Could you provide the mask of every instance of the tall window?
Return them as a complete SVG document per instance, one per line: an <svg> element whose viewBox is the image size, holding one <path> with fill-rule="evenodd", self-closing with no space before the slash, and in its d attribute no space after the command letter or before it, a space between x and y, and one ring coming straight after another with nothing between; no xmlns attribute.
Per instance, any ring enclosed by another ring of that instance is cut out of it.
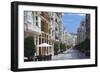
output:
<svg viewBox="0 0 100 73"><path fill-rule="evenodd" d="M44 25L44 21L41 21L41 31L44 31L45 27Z"/></svg>
<svg viewBox="0 0 100 73"><path fill-rule="evenodd" d="M38 16L36 16L36 26L38 26Z"/></svg>
<svg viewBox="0 0 100 73"><path fill-rule="evenodd" d="M32 12L33 16L33 25L38 26L38 19L37 12Z"/></svg>

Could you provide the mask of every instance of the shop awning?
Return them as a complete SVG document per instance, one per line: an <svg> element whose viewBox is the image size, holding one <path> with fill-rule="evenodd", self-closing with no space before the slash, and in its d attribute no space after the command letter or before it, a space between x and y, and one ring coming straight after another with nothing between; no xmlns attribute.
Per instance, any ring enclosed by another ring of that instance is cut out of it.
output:
<svg viewBox="0 0 100 73"><path fill-rule="evenodd" d="M36 46L39 47L50 47L53 46L46 43L43 43Z"/></svg>

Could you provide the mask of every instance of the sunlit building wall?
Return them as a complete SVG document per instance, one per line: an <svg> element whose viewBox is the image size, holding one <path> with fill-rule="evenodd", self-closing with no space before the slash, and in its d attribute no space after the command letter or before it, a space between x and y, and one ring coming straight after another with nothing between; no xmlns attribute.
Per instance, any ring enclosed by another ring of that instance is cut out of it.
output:
<svg viewBox="0 0 100 73"><path fill-rule="evenodd" d="M33 36L34 38L34 42L36 46L36 51L35 55L37 56L42 55L53 55L54 53L54 42L56 42L63 43L64 39L63 32L64 34L63 26L62 17L62 13L50 12L42 12L28 11L24 11L24 38L28 37L29 36ZM44 47L46 48L42 47L39 47L37 46L43 43L46 43L50 45L52 45L52 47Z"/></svg>

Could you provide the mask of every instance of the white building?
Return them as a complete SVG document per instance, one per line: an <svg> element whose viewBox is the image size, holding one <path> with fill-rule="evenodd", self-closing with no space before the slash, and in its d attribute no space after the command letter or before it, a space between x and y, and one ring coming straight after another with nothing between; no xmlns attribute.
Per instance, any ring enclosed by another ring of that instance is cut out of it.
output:
<svg viewBox="0 0 100 73"><path fill-rule="evenodd" d="M63 26L62 17L62 13L54 13L54 18L55 30L55 40L61 42L62 44L63 40Z"/></svg>
<svg viewBox="0 0 100 73"><path fill-rule="evenodd" d="M66 32L65 33L65 37L64 35L65 42L67 46L75 46L76 44L77 35L75 34L70 33Z"/></svg>
<svg viewBox="0 0 100 73"><path fill-rule="evenodd" d="M24 38L28 37L29 36L33 36L34 38L34 42L36 46L36 53L35 54L36 56L41 55L48 55L53 54L53 48L49 47L43 48L38 47L39 44L46 43L52 45L52 42L49 41L51 41L51 37L48 32L48 28L50 23L48 20L48 19L45 18L48 13L46 14L45 12L43 17L41 14L41 12L26 11L24 11Z"/></svg>
<svg viewBox="0 0 100 73"><path fill-rule="evenodd" d="M25 38L29 36L33 36L34 37L34 41L35 45L38 45L39 43L39 36L41 33L41 18L39 16L40 13L39 12L25 11L24 12L24 36ZM35 54L36 56L36 53Z"/></svg>
<svg viewBox="0 0 100 73"><path fill-rule="evenodd" d="M32 13L32 11L24 11L24 31L31 32L34 34L39 35L41 32L41 19L42 18L38 17L38 13L36 12ZM34 30L34 28L35 28L35 29Z"/></svg>
<svg viewBox="0 0 100 73"><path fill-rule="evenodd" d="M24 38L29 37L27 36L32 36L34 37L34 41L37 48L36 49L36 54L35 54L36 56L41 54L45 55L43 54L52 54L53 56L54 52L54 42L62 42L64 41L63 36L63 24L61 18L62 20L61 16L62 18L62 13L50 12L38 12L28 11L24 11ZM52 45L51 49L50 47L42 48L41 48L36 45L43 44L41 43L46 43Z"/></svg>
<svg viewBox="0 0 100 73"><path fill-rule="evenodd" d="M59 49L60 47L60 43L63 43L64 39L63 38L63 30L64 32L63 28L62 15L62 13L53 12L49 12L50 18L50 27L49 25L50 31L51 39L55 44L55 42L59 43ZM53 47L54 49L54 45L53 43Z"/></svg>

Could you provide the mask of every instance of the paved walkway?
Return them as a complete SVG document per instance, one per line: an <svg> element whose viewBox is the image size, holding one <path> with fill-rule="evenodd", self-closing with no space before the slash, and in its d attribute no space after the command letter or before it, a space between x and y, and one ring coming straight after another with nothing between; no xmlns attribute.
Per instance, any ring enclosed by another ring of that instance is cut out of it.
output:
<svg viewBox="0 0 100 73"><path fill-rule="evenodd" d="M89 58L85 56L85 54L75 49L71 49L73 48L69 49L66 51L60 54L56 55L52 57L52 60L61 60L74 59L85 59Z"/></svg>

